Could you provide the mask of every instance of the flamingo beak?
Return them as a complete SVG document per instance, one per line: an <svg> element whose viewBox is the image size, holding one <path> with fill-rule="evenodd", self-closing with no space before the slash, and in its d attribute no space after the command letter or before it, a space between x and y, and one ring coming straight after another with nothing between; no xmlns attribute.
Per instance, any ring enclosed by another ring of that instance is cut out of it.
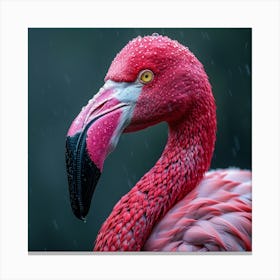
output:
<svg viewBox="0 0 280 280"><path fill-rule="evenodd" d="M70 198L72 210L76 217L83 220L88 213L90 206L93 193L102 171L105 158L116 146L122 132L131 120L135 105L142 88L142 85L138 83L119 83L108 80L95 96L88 103L77 116L71 125L67 134L66 143L66 164L68 179Z"/></svg>

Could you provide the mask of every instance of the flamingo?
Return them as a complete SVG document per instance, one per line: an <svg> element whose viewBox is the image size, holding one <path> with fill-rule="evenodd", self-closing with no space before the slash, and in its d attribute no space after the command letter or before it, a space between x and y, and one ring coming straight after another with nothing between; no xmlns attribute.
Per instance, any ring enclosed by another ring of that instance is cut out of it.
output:
<svg viewBox="0 0 280 280"><path fill-rule="evenodd" d="M213 153L216 136L216 107L208 77L202 64L188 48L166 36L154 34L148 36L138 37L129 42L115 57L105 77L105 84L81 111L70 126L66 140L66 161L72 210L76 217L83 220L88 212L95 187L101 174L105 158L116 146L122 132L134 132L162 122L167 122L169 131L167 143L161 156L155 164L128 193L124 195L114 207L111 213L100 229L94 247L95 251L230 251L251 251L251 171L235 168L212 170L208 171Z"/></svg>

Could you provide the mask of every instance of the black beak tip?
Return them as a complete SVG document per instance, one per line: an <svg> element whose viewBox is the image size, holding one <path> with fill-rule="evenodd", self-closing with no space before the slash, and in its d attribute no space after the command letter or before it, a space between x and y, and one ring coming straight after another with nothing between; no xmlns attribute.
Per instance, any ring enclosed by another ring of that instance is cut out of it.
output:
<svg viewBox="0 0 280 280"><path fill-rule="evenodd" d="M85 218L88 214L93 194L97 183L101 174L101 172L90 158L86 148L85 142L83 139L83 133L78 133L73 136L68 136L66 139L66 166L67 170L68 180L70 199L72 210L75 216L79 219L85 221Z"/></svg>

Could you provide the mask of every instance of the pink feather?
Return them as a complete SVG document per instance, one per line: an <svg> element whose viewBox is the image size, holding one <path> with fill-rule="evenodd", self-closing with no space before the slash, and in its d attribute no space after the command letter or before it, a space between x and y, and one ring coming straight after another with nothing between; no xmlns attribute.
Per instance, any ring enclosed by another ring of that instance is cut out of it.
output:
<svg viewBox="0 0 280 280"><path fill-rule="evenodd" d="M151 234L145 244L144 250L151 251L169 251L171 247L173 251L238 251L242 250L251 251L251 221L252 217L251 212L251 172L237 169L227 169L207 172L199 185L194 190L189 193L177 204L169 210L153 229Z"/></svg>

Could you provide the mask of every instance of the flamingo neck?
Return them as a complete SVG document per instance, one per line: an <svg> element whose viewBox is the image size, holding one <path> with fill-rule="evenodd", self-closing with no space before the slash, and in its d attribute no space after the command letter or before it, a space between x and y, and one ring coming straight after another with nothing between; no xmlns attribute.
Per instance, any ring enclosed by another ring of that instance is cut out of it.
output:
<svg viewBox="0 0 280 280"><path fill-rule="evenodd" d="M138 251L142 249L153 227L166 213L174 204L180 200L196 186L202 178L204 173L208 170L211 160L214 147L216 128L215 104L210 105L213 109L209 114L209 106L207 109L208 113L202 114L195 114L191 117L189 116L176 123L169 124L169 133L168 140L162 155L153 168L143 176L139 182L125 195L120 200L115 206L112 212L101 228L97 238L94 250L103 251Z"/></svg>

